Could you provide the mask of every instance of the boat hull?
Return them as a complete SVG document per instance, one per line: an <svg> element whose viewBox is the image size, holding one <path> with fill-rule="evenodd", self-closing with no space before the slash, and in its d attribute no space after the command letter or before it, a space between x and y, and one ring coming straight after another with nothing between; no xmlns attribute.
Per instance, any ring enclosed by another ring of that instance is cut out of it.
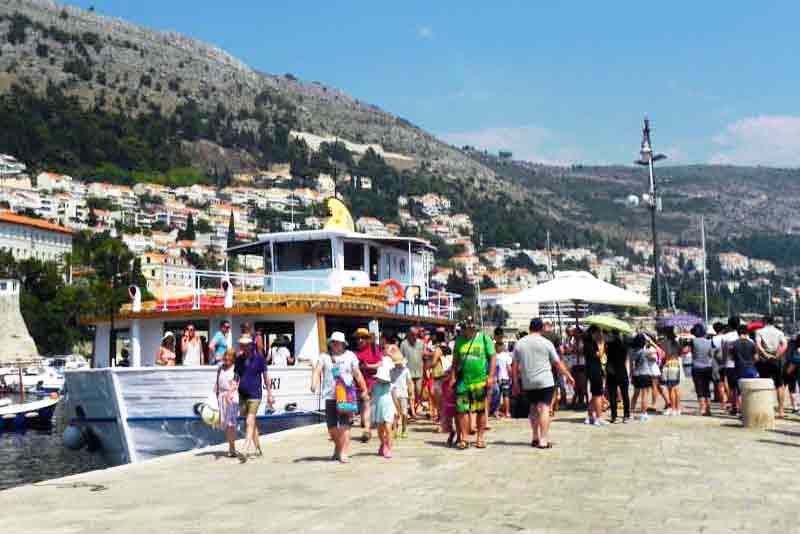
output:
<svg viewBox="0 0 800 534"><path fill-rule="evenodd" d="M216 367L198 367L108 368L66 372L67 413L74 423L86 427L96 437L109 461L118 464L141 461L168 454L214 445L224 441L223 433L204 424L196 413L195 406L205 401L211 392L216 375ZM257 420L260 432L266 434L321 421L319 411L321 406L319 396L310 392L311 368L270 368L275 413L265 414L266 405L262 403Z"/></svg>
<svg viewBox="0 0 800 534"><path fill-rule="evenodd" d="M0 408L0 431L21 430L27 428L37 428L46 427L52 424L52 419L56 406L60 399L56 398L52 399L49 398L20 404L14 404L6 406Z"/></svg>

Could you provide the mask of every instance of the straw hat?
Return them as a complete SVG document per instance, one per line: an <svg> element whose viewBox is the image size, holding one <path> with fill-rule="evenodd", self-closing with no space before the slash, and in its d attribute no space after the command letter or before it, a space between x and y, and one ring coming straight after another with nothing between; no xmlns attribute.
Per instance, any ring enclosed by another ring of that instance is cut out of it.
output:
<svg viewBox="0 0 800 534"><path fill-rule="evenodd" d="M337 332L333 332L333 333L329 339L329 342L340 342L344 344L345 345L347 345L346 337L345 337L344 333L343 333L339 331L335 331Z"/></svg>
<svg viewBox="0 0 800 534"><path fill-rule="evenodd" d="M173 338L174 340L174 334L170 331L166 331L163 336L162 338L162 342L168 339L169 338Z"/></svg>
<svg viewBox="0 0 800 534"><path fill-rule="evenodd" d="M392 362L396 365L401 363L405 363L405 359L402 353L396 345L388 345L384 351L387 356L391 358Z"/></svg>
<svg viewBox="0 0 800 534"><path fill-rule="evenodd" d="M238 341L239 345L246 344L251 344L252 342L252 338L249 334L245 333L246 334L242 334Z"/></svg>

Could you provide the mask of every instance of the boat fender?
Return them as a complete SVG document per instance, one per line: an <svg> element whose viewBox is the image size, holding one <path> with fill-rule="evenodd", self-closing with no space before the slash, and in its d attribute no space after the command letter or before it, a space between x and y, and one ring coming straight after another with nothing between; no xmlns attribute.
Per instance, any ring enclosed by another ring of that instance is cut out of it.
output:
<svg viewBox="0 0 800 534"><path fill-rule="evenodd" d="M64 431L62 437L64 446L71 450L80 450L86 443L86 437L82 429L75 425L68 425Z"/></svg>
<svg viewBox="0 0 800 534"><path fill-rule="evenodd" d="M384 289L390 288L392 294L387 299L387 306L392 307L396 306L403 300L404 294L404 290L402 285L396 280L392 278L382 281L379 288Z"/></svg>

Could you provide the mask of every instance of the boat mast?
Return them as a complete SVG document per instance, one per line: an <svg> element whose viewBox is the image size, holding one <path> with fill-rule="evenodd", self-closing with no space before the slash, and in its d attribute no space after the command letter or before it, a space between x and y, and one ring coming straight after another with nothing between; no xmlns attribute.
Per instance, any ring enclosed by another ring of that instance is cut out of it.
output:
<svg viewBox="0 0 800 534"><path fill-rule="evenodd" d="M700 222L702 251L703 271L703 283L704 305L704 319L706 326L709 320L708 305L707 269L706 246L706 240L704 222L704 216L701 216Z"/></svg>

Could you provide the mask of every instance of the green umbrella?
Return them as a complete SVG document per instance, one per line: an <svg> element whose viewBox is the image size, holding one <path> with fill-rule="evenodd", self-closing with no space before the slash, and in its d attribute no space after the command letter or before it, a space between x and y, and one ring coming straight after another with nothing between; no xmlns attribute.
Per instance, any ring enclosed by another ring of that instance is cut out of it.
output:
<svg viewBox="0 0 800 534"><path fill-rule="evenodd" d="M604 315L594 315L583 319L583 323L596 326L606 330L615 330L625 334L632 334L634 331L633 327L627 323L612 316Z"/></svg>

